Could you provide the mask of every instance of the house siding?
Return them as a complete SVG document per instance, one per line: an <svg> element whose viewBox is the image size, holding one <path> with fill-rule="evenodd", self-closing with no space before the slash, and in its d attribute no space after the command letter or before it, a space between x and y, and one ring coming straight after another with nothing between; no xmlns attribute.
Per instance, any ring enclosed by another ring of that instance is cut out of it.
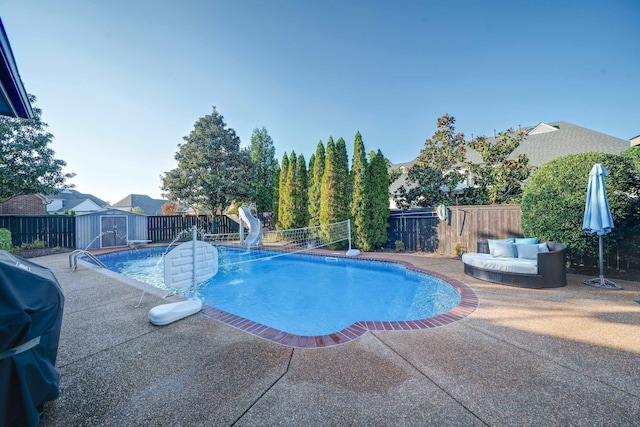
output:
<svg viewBox="0 0 640 427"><path fill-rule="evenodd" d="M0 204L0 214L11 215L46 215L47 213L46 206L40 196L33 194L31 195L23 195L14 197L1 203Z"/></svg>

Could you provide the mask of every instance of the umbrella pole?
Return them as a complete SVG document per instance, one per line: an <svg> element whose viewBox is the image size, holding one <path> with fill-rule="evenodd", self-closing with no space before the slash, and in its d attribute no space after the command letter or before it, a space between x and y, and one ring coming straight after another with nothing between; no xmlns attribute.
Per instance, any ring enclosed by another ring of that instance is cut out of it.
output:
<svg viewBox="0 0 640 427"><path fill-rule="evenodd" d="M600 277L601 281L604 281L603 259L603 239L602 235L599 235L599 267Z"/></svg>
<svg viewBox="0 0 640 427"><path fill-rule="evenodd" d="M599 267L600 271L599 278L588 279L583 282L586 285L609 289L621 290L623 288L621 286L615 283L604 278L603 257L603 239L602 235L599 235Z"/></svg>

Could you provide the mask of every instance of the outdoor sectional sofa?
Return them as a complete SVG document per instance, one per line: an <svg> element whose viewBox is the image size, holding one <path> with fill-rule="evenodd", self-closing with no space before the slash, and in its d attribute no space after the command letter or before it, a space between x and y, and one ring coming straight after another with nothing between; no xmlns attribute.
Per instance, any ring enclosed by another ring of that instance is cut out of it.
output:
<svg viewBox="0 0 640 427"><path fill-rule="evenodd" d="M465 273L479 279L506 285L527 288L552 288L566 286L566 246L556 242L549 242L531 243L535 239L516 239L490 240L486 242L478 242L478 253L465 253L462 257Z"/></svg>

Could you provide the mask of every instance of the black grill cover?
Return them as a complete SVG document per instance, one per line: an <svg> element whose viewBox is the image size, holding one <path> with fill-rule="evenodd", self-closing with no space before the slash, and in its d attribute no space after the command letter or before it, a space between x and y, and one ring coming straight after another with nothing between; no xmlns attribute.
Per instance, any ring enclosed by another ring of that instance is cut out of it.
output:
<svg viewBox="0 0 640 427"><path fill-rule="evenodd" d="M60 286L54 274L48 269L5 251L0 251L0 426L36 426L39 422L43 402L55 399L59 396L59 374L56 363L64 303L64 297Z"/></svg>

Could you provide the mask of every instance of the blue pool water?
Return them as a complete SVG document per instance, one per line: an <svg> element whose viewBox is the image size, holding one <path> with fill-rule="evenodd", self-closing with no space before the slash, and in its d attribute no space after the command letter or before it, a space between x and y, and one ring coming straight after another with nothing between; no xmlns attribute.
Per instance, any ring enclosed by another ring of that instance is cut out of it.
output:
<svg viewBox="0 0 640 427"><path fill-rule="evenodd" d="M240 264L221 265L240 258L244 251L240 249L219 247L220 268L217 275L198 286L198 294L205 304L277 329L297 335L322 335L337 332L358 321L395 321L424 319L449 311L460 303L460 295L454 287L435 277L408 270L399 264L306 255L290 255ZM162 257L167 248L147 248L98 256L100 260L111 270L158 287L180 293L164 286Z"/></svg>

